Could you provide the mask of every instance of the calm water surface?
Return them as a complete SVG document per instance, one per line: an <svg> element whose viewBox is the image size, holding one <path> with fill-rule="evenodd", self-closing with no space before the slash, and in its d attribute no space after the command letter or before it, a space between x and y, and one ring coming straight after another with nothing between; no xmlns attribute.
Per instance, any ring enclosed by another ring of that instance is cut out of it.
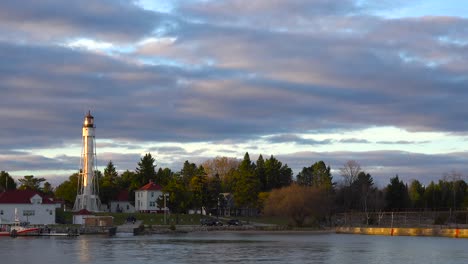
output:
<svg viewBox="0 0 468 264"><path fill-rule="evenodd" d="M7 237L0 237L0 264L27 263L73 264L78 263L165 263L253 263L253 262L294 264L299 263L414 263L468 263L468 239L435 238L427 237L395 237L323 234L297 233L292 234L280 233L223 233L205 232L173 235L161 235L143 236L119 235L115 237L95 236L82 236L75 238L44 237L18 238L14 239Z"/></svg>

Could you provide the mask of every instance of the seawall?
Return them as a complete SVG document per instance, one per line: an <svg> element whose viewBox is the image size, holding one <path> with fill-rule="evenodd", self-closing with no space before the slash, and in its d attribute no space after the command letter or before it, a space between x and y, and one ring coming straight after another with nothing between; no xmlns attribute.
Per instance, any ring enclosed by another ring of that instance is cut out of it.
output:
<svg viewBox="0 0 468 264"><path fill-rule="evenodd" d="M429 236L440 237L463 238L468 238L468 229L450 228L437 228L439 227L431 228L404 228L396 227L392 228L388 227L383 228L379 227L336 227L336 233L347 234L375 235L394 236Z"/></svg>

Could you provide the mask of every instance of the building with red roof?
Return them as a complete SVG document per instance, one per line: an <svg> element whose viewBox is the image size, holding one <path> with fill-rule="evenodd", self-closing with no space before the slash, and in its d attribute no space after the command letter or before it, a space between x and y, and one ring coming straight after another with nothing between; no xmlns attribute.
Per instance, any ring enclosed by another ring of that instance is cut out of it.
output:
<svg viewBox="0 0 468 264"><path fill-rule="evenodd" d="M130 198L128 190L121 190L118 194L114 200L110 201L110 211L116 213L120 212L127 213L134 213L135 211L135 207L129 198Z"/></svg>
<svg viewBox="0 0 468 264"><path fill-rule="evenodd" d="M34 190L12 190L0 193L0 223L10 223L15 221L28 222L32 224L55 224L55 212L56 208L60 208L61 204L56 202L51 198L47 197Z"/></svg>
<svg viewBox="0 0 468 264"><path fill-rule="evenodd" d="M163 212L164 208L158 207L157 201L160 196L161 198L163 194L162 191L162 187L154 182L150 181L150 182L139 189L135 193L135 207L136 211L143 212L152 213Z"/></svg>

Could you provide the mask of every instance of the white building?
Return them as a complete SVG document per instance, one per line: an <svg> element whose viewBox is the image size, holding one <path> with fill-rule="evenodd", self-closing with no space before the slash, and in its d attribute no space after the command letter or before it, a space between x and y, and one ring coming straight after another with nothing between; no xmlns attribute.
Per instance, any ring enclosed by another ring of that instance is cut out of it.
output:
<svg viewBox="0 0 468 264"><path fill-rule="evenodd" d="M162 186L158 185L151 181L149 183L139 189L140 190L135 191L135 207L136 211L150 213L164 212L162 208L158 208L157 201L160 196L162 196Z"/></svg>
<svg viewBox="0 0 468 264"><path fill-rule="evenodd" d="M12 191L7 191L0 194L0 223L11 223L17 220L24 222L28 222L32 224L55 224L56 215L55 214L55 210L61 206L57 203L52 200L53 199L46 198L37 192L32 190L16 190Z"/></svg>
<svg viewBox="0 0 468 264"><path fill-rule="evenodd" d="M121 191L120 191L115 200L110 201L110 212L115 213L135 213L135 207L129 200L129 195L127 190L123 190Z"/></svg>

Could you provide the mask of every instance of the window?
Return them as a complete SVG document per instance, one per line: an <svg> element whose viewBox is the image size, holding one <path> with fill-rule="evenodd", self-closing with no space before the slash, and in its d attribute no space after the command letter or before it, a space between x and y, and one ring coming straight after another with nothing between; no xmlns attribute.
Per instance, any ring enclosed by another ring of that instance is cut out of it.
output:
<svg viewBox="0 0 468 264"><path fill-rule="evenodd" d="M156 202L150 202L150 207L155 207L156 206Z"/></svg>
<svg viewBox="0 0 468 264"><path fill-rule="evenodd" d="M1 211L0 209L0 215L3 215L4 214L2 209Z"/></svg>
<svg viewBox="0 0 468 264"><path fill-rule="evenodd" d="M51 209L49 212L50 215L53 215L53 211Z"/></svg>
<svg viewBox="0 0 468 264"><path fill-rule="evenodd" d="M35 211L33 210L23 210L23 216L33 216L35 215Z"/></svg>
<svg viewBox="0 0 468 264"><path fill-rule="evenodd" d="M154 197L154 192L151 192L151 197Z"/></svg>

